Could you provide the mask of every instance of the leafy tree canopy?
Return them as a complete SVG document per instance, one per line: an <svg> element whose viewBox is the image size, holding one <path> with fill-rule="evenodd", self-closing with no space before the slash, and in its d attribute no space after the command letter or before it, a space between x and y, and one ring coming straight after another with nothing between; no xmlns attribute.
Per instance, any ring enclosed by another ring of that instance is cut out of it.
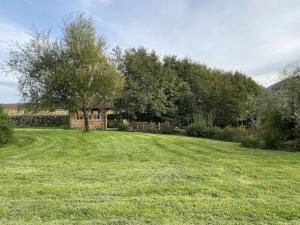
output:
<svg viewBox="0 0 300 225"><path fill-rule="evenodd" d="M85 130L88 131L88 118L87 113L93 106L111 102L121 93L123 84L123 79L119 71L111 65L105 52L106 44L103 38L96 35L96 31L91 19L80 15L64 23L62 29L62 38L52 39L49 32L45 33L34 30L31 34L31 40L24 45L20 45L16 51L11 52L9 63L11 69L21 74L20 81L19 79L21 93L25 102L36 110L48 108L62 107L68 110L82 110L84 114L85 126Z"/></svg>

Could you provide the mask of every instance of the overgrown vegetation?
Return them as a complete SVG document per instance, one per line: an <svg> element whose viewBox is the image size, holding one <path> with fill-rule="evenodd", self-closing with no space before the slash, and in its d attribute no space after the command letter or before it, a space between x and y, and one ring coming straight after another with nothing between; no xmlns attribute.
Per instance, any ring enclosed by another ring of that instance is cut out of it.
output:
<svg viewBox="0 0 300 225"><path fill-rule="evenodd" d="M239 120L245 113L247 109L247 100L249 96L257 96L263 92L263 88L253 81L252 79L241 73L237 72L224 71L210 68L205 65L195 62L189 59L179 59L175 56L166 56L162 58L154 51L149 51L143 47L130 49L123 51L118 48L114 49L112 59L115 66L123 73L125 80L125 86L124 95L115 102L115 110L120 112L126 118L142 121L155 122L170 122L176 126L183 127L188 125L193 122L193 115L200 113L207 115L212 115L214 126L224 127L229 125L236 126Z"/></svg>
<svg viewBox="0 0 300 225"><path fill-rule="evenodd" d="M7 114L4 110L2 106L0 104L0 145L5 144L11 141L13 137L13 125L10 120L8 115Z"/></svg>
<svg viewBox="0 0 300 225"><path fill-rule="evenodd" d="M300 69L299 64L291 64L285 68L282 74L283 79L280 83L282 86L275 91L270 91L250 100L252 107L249 114L252 118L256 120L255 129L255 140L260 143L260 147L265 148L270 148L275 149L284 148L296 150L300 150L300 146L297 142L300 136L299 128L300 130Z"/></svg>

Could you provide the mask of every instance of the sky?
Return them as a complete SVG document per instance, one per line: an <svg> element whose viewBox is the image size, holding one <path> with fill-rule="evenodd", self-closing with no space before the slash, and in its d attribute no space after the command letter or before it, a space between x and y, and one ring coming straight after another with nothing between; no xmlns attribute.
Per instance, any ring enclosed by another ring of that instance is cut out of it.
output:
<svg viewBox="0 0 300 225"><path fill-rule="evenodd" d="M51 35L55 38L61 35L60 29L63 19L72 14L84 13L93 18L98 34L105 37L111 49L117 45L124 49L143 46L150 50L155 49L159 55L174 54L180 57L187 57L211 67L227 70L237 70L246 74L262 85L267 86L278 81L280 73L286 64L300 60L300 0L150 0L41 0L0 0L0 64L0 103L13 103L21 101L17 89L17 77L6 73L1 70L7 59L9 50L14 49L16 43L25 43L29 38L28 33L33 27L43 31L51 30Z"/></svg>

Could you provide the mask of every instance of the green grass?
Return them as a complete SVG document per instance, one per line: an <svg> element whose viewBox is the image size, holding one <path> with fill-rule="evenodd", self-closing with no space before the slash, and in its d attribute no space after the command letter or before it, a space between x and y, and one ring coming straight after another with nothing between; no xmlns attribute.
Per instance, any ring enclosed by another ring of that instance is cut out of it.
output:
<svg viewBox="0 0 300 225"><path fill-rule="evenodd" d="M0 224L173 224L300 224L300 154L296 153L277 151L259 150L240 148L238 144L186 137L110 131L96 131L86 134L74 130L52 129L17 129L14 143L0 147Z"/></svg>

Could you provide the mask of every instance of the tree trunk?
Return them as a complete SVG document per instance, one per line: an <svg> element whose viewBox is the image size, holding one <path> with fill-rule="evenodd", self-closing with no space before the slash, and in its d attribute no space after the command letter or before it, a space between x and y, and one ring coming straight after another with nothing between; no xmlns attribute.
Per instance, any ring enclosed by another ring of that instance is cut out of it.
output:
<svg viewBox="0 0 300 225"><path fill-rule="evenodd" d="M84 124L85 128L84 131L87 132L89 131L88 114L88 112L84 107L83 110Z"/></svg>

